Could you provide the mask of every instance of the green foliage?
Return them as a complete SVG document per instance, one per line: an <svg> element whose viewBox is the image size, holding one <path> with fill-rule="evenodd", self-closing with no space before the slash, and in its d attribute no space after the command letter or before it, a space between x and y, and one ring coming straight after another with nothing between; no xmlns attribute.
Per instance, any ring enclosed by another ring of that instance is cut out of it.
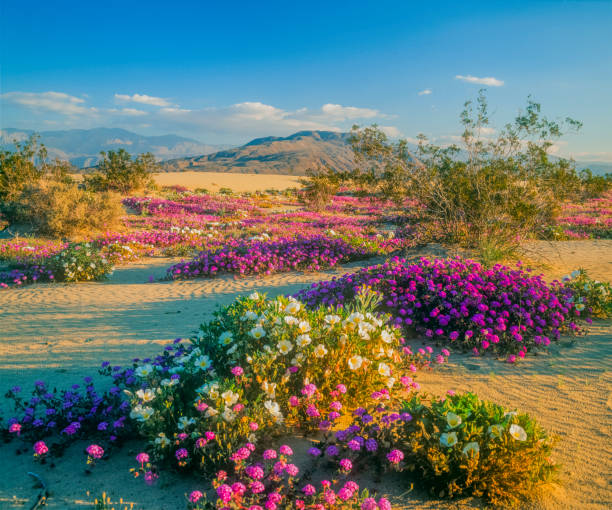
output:
<svg viewBox="0 0 612 510"><path fill-rule="evenodd" d="M558 467L549 459L554 442L540 426L526 414L508 412L499 405L478 399L476 395L469 393L439 399L433 398L428 401L417 395L404 405L404 412L409 412L413 419L406 422L399 434L405 445L406 464L416 471L433 493L439 497L452 497L467 495L482 497L492 505L515 506L532 497L536 486L551 479Z"/></svg>
<svg viewBox="0 0 612 510"><path fill-rule="evenodd" d="M89 243L71 243L68 247L51 257L45 265L52 270L56 281L70 282L85 281L96 281L105 279L113 270L112 264L93 246Z"/></svg>
<svg viewBox="0 0 612 510"><path fill-rule="evenodd" d="M489 248L495 244L516 245L518 239L531 236L540 231L543 224L550 224L557 215L562 201L584 194L599 193L610 185L610 179L593 177L589 172L578 174L572 161L548 157L554 141L562 136L564 131L580 129L581 123L568 118L561 122L551 121L542 115L540 105L529 99L525 110L497 133L491 126L486 98L482 90L475 103L468 101L461 115L462 133L460 144L447 147L436 146L420 135L417 149L413 154L405 140L391 141L384 132L375 125L361 129L354 125L350 139L355 157L355 168L351 171L331 177L331 172L314 176L307 181L307 185L323 187L331 182L349 184L357 190L378 194L400 203L407 198L416 199L421 213L418 228L423 239L436 238L471 247L488 246L486 256L496 256Z"/></svg>
<svg viewBox="0 0 612 510"><path fill-rule="evenodd" d="M114 191L122 194L126 194L153 185L151 173L157 171L159 167L151 153L141 154L133 158L124 148L116 151L101 152L102 160L98 165L97 169L91 176L85 176L85 182L88 188L95 191Z"/></svg>
<svg viewBox="0 0 612 510"><path fill-rule="evenodd" d="M44 146L38 146L38 138L33 135L26 142L22 144L15 142L17 150L13 152L5 150L0 152L0 202L10 202L16 199L21 193L25 187L34 183L41 179L45 172L45 168L36 162L43 161L46 157L46 151Z"/></svg>
<svg viewBox="0 0 612 510"><path fill-rule="evenodd" d="M38 232L42 234L63 237L71 237L85 234L95 231L103 231L117 226L123 210L119 198L114 194L106 192L95 193L91 191L83 190L73 182L43 180L33 186L25 188L12 207L10 216L13 221L28 223Z"/></svg>
<svg viewBox="0 0 612 510"><path fill-rule="evenodd" d="M373 315L370 308L377 300L363 295L358 311L318 309L310 311L297 301L281 297L271 301L255 293L217 312L211 322L202 325L192 344L175 355L166 352L165 361L168 371L160 372L150 365L135 367L135 375L139 378L133 386L131 416L139 422L140 432L147 437L157 458L176 464L175 450L183 446L191 455L179 460L179 467L210 472L222 465L231 453L246 442L262 441L291 427L307 430L316 427L333 400L341 399L344 393L351 399L343 407L349 410L376 389L385 386L403 388L393 375L403 373L411 363L416 367L425 363L424 355L400 355L400 330L387 326L386 317ZM315 388L306 397L302 390L308 382ZM319 410L321 414L308 414L309 405ZM336 389L339 383L345 386L344 392ZM200 440L207 435L216 439ZM140 390L144 382L149 390ZM180 377L171 380L172 373Z"/></svg>
<svg viewBox="0 0 612 510"><path fill-rule="evenodd" d="M303 189L299 196L300 201L309 209L317 211L322 209L331 203L332 198L338 191L342 177L329 167L325 167L314 170L312 169L307 169L307 178L299 181L303 186Z"/></svg>
<svg viewBox="0 0 612 510"><path fill-rule="evenodd" d="M610 283L593 280L584 269L580 269L567 276L564 279L565 285L573 290L574 294L574 298L578 303L576 307L578 310L586 308L590 308L594 317L606 319L612 317L612 286Z"/></svg>

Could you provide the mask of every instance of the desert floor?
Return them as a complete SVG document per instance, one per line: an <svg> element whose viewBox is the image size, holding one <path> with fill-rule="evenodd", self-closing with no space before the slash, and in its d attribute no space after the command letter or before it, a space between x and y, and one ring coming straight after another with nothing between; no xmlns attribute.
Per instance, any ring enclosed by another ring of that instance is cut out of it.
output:
<svg viewBox="0 0 612 510"><path fill-rule="evenodd" d="M0 293L0 394L13 385L29 387L40 378L62 388L94 373L103 359L118 365L158 353L162 345L178 337L187 337L217 308L254 289L273 295L292 293L315 281L353 270L364 263L318 273L292 273L237 279L231 277L175 282L148 281L162 277L173 260L157 258L117 269L109 281L103 283L63 284L41 284ZM448 364L432 372L419 375L423 390L440 394L449 389L476 391L480 397L531 413L560 438L555 457L563 465L560 485L535 502L534 509L600 509L612 507L612 322L595 323L588 337L562 339L545 354L528 358L518 365L509 365L494 359L452 354ZM139 445L128 445L106 462L100 462L91 476L84 475L83 445L74 445L54 468L33 464L30 453L15 456L16 442L0 447L2 466L0 481L0 508L29 508L37 492L27 472L42 474L53 494L47 506L59 509L84 508L105 489L115 502L119 497L136 503L135 508L181 510L183 494L203 486L196 478L182 479L163 474L156 486L148 487L128 474ZM523 255L551 280L582 266L595 278L612 281L612 241L574 241L570 242L536 242L525 246ZM474 501L445 502L427 499L417 489L406 494L407 488L390 477L376 487L410 509L459 508L478 508ZM205 173L206 177L222 186L224 181ZM262 182L262 188L281 187L276 183ZM193 187L209 187L199 182Z"/></svg>

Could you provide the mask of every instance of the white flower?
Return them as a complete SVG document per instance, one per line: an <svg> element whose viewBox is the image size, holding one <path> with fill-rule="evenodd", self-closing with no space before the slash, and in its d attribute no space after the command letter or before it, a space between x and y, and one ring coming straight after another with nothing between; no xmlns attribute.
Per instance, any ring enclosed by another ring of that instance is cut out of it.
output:
<svg viewBox="0 0 612 510"><path fill-rule="evenodd" d="M148 364L136 368L135 373L138 376L142 378L146 378L147 377L152 373L154 369L152 365Z"/></svg>
<svg viewBox="0 0 612 510"><path fill-rule="evenodd" d="M393 388L394 385L396 381L396 379L392 377L390 377L389 379L388 377L386 384L389 389Z"/></svg>
<svg viewBox="0 0 612 510"><path fill-rule="evenodd" d="M520 426L516 424L512 424L509 428L509 432L512 437L516 440L519 441L526 441L527 439L527 435L525 430Z"/></svg>
<svg viewBox="0 0 612 510"><path fill-rule="evenodd" d="M222 345L229 345L233 340L233 336L231 332L230 331L226 331L220 335L219 338L219 344Z"/></svg>
<svg viewBox="0 0 612 510"><path fill-rule="evenodd" d="M179 418L178 423L178 429L183 430L196 423L195 419L183 416Z"/></svg>
<svg viewBox="0 0 612 510"><path fill-rule="evenodd" d="M470 442L466 444L462 450L463 455L469 456L471 455L475 456L479 454L479 444L476 442Z"/></svg>
<svg viewBox="0 0 612 510"><path fill-rule="evenodd" d="M367 329L362 327L362 324L360 324L358 328L358 335L364 340L370 340L370 336Z"/></svg>
<svg viewBox="0 0 612 510"><path fill-rule="evenodd" d="M380 362L378 366L378 373L383 376L388 378L391 374L391 370L389 366L385 363Z"/></svg>
<svg viewBox="0 0 612 510"><path fill-rule="evenodd" d="M293 348L293 344L290 341L286 340L281 340L277 345L277 347L280 353L284 355L288 354Z"/></svg>
<svg viewBox="0 0 612 510"><path fill-rule="evenodd" d="M144 390L140 389L141 390L136 391L136 396L144 403L150 402L150 401L154 400L155 396L155 394L152 390L148 389Z"/></svg>
<svg viewBox="0 0 612 510"><path fill-rule="evenodd" d="M287 325L296 325L300 322L299 321L296 317L290 316L286 316L285 315L284 320Z"/></svg>
<svg viewBox="0 0 612 510"><path fill-rule="evenodd" d="M341 317L340 317L337 315L326 315L324 318L325 322L331 326L333 326L341 321Z"/></svg>
<svg viewBox="0 0 612 510"><path fill-rule="evenodd" d="M234 421L236 417L236 413L231 409L230 408L226 408L222 414L223 419L227 422L230 423Z"/></svg>
<svg viewBox="0 0 612 510"><path fill-rule="evenodd" d="M306 321L300 321L298 325L298 329L300 333L306 333L311 330L311 328L310 324Z"/></svg>
<svg viewBox="0 0 612 510"><path fill-rule="evenodd" d="M362 357L358 355L355 355L348 359L348 363L349 367L351 370L355 370L359 369L362 365L363 361Z"/></svg>
<svg viewBox="0 0 612 510"><path fill-rule="evenodd" d="M269 383L268 381L264 381L262 384L262 389L267 395L270 399L274 399L275 395L276 383Z"/></svg>
<svg viewBox="0 0 612 510"><path fill-rule="evenodd" d="M381 332L381 339L386 343L390 343L394 340L394 336L386 329L383 329Z"/></svg>
<svg viewBox="0 0 612 510"><path fill-rule="evenodd" d="M440 442L443 446L450 447L454 446L457 442L457 435L454 431L449 433L445 433L441 434L440 441Z"/></svg>
<svg viewBox="0 0 612 510"><path fill-rule="evenodd" d="M154 440L154 443L162 448L164 448L169 445L171 444L171 442L166 436L163 432L159 433L158 437Z"/></svg>
<svg viewBox="0 0 612 510"><path fill-rule="evenodd" d="M231 406L237 402L239 398L239 395L231 390L228 390L221 394L221 396L226 406Z"/></svg>
<svg viewBox="0 0 612 510"><path fill-rule="evenodd" d="M195 366L201 370L206 370L210 368L211 366L211 361L209 357L207 355L203 355L198 358L195 363Z"/></svg>
<svg viewBox="0 0 612 510"><path fill-rule="evenodd" d="M462 420L460 416L454 413L450 412L448 412L446 416L446 420L449 427L450 429L455 428L461 424Z"/></svg>
<svg viewBox="0 0 612 510"><path fill-rule="evenodd" d="M347 321L354 324L358 324L364 320L364 315L360 313L356 312L353 313L348 316Z"/></svg>
<svg viewBox="0 0 612 510"><path fill-rule="evenodd" d="M208 418L215 416L219 413L218 412L215 408L211 407L208 407L205 412L205 417Z"/></svg>
<svg viewBox="0 0 612 510"><path fill-rule="evenodd" d="M252 337L256 339L260 339L266 336L266 332L265 331L261 326L258 326L252 329L251 329L249 333Z"/></svg>
<svg viewBox="0 0 612 510"><path fill-rule="evenodd" d="M251 320L255 320L259 317L258 316L255 312L251 311L247 311L243 317L240 319L243 321Z"/></svg>
<svg viewBox="0 0 612 510"><path fill-rule="evenodd" d="M283 419L283 415L280 411L280 407L278 403L272 400L268 400L264 402L264 406L268 411L275 419L276 423L282 423Z"/></svg>
<svg viewBox="0 0 612 510"><path fill-rule="evenodd" d="M249 295L249 299L253 300L257 300L261 297L260 296L257 291L255 291Z"/></svg>
<svg viewBox="0 0 612 510"><path fill-rule="evenodd" d="M298 346L302 348L305 347L311 343L311 339L309 335L307 334L302 334L304 335L299 335L296 340Z"/></svg>
<svg viewBox="0 0 612 510"><path fill-rule="evenodd" d="M299 302L295 301L292 301L285 307L284 312L290 315L294 315L295 314L299 311L301 307Z"/></svg>
<svg viewBox="0 0 612 510"><path fill-rule="evenodd" d="M171 379L173 378L167 379L168 378L161 380L161 386L167 387L171 387L176 385L179 383L178 379Z"/></svg>
<svg viewBox="0 0 612 510"><path fill-rule="evenodd" d="M581 311L584 310L585 306L584 304L580 303L579 303L575 305L575 307L577 311Z"/></svg>
<svg viewBox="0 0 612 510"><path fill-rule="evenodd" d="M319 344L314 348L314 353L315 357L320 358L324 357L328 352L326 348L323 344Z"/></svg>
<svg viewBox="0 0 612 510"><path fill-rule="evenodd" d="M137 404L130 413L130 417L139 421L139 422L143 422L147 420L153 416L154 410L150 407L143 407Z"/></svg>

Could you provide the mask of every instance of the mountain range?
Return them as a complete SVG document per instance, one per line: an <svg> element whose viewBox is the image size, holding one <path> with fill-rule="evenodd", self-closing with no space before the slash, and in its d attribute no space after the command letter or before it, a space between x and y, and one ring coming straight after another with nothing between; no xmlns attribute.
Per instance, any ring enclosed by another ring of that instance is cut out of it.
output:
<svg viewBox="0 0 612 510"><path fill-rule="evenodd" d="M353 164L353 153L348 142L349 134L324 131L301 131L286 137L273 137L257 138L242 146L205 155L170 160L163 163L164 171L195 171L300 175L305 175L307 169L326 165L338 170L348 170Z"/></svg>
<svg viewBox="0 0 612 510"><path fill-rule="evenodd" d="M98 163L100 156L100 151L117 150L123 148L131 154L150 152L154 154L158 160L165 160L182 157L207 154L226 148L228 146L204 144L195 140L171 134L159 136L143 136L120 128L96 128L94 129L77 129L57 131L48 131L36 132L40 137L40 142L44 144L48 152L49 157L53 159L57 158L68 161L78 168L92 167ZM7 128L0 130L0 149L13 150L15 141L21 142L27 139L35 131Z"/></svg>
<svg viewBox="0 0 612 510"><path fill-rule="evenodd" d="M97 128L86 130L47 131L38 133L51 158L64 159L86 172L98 163L100 150L115 150L123 148L133 155L148 152L153 153L161 163L161 170L167 172L195 171L214 172L304 175L308 169L326 165L340 171L350 169L354 162L352 150L348 141L349 134L327 131L301 131L286 137L273 136L255 139L241 146L232 148L225 146L205 144L198 141L176 135L144 136L123 129L107 128ZM7 128L0 130L0 149L14 149L14 141L24 141L33 131ZM612 171L612 162L576 161L577 169L590 168L595 175Z"/></svg>

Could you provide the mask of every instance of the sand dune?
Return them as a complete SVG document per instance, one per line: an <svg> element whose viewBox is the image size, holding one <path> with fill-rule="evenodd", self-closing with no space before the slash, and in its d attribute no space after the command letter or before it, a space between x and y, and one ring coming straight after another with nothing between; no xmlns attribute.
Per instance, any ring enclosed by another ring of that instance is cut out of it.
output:
<svg viewBox="0 0 612 510"><path fill-rule="evenodd" d="M109 282L65 285L42 284L0 293L0 392L13 385L30 386L35 379L44 379L60 387L93 372L104 359L123 365L136 355L141 358L156 354L162 345L177 337L188 337L217 307L230 303L235 297L256 289L274 295L290 293L310 283L343 273L363 264L317 273L292 273L237 279L230 277L202 280L148 283L149 277L160 278L173 261L169 259L150 259L116 271ZM589 337L563 340L546 354L528 358L517 367L489 358L478 359L454 353L449 364L439 370L421 375L423 390L441 394L448 389L476 391L480 396L532 413L547 428L561 437L554 457L563 464L562 486L533 506L540 509L603 509L612 506L612 359L610 352L612 322L596 323ZM0 479L0 508L20 508L36 493L26 472L34 471L45 475L53 492L49 508L84 508L87 489L97 494L106 489L116 500L120 496L139 504L137 508L160 509L182 508L182 494L202 485L195 479L178 479L168 474L153 489L128 476L137 445L126 448L96 468L96 473L89 477L82 474L82 445L73 446L55 469L33 465L30 455L13 456L16 444L0 447L0 455L7 467ZM596 278L612 280L612 241L582 241L563 243L532 243L525 248L532 260L548 265L543 269L548 278L558 278L579 266L585 267ZM429 500L417 491L400 497L404 507L419 510L439 508L473 508L478 506L474 501L446 502ZM398 498L406 490L390 478L378 488Z"/></svg>

